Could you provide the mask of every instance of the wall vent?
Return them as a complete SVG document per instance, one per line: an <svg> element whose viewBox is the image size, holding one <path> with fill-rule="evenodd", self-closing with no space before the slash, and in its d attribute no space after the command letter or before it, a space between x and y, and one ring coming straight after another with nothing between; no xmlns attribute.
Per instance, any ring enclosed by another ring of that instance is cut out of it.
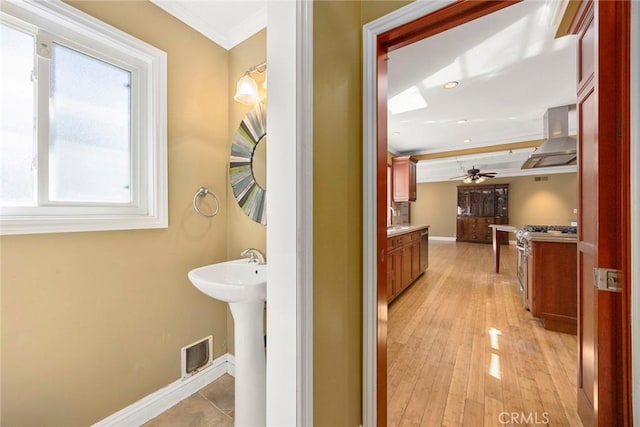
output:
<svg viewBox="0 0 640 427"><path fill-rule="evenodd" d="M542 181L548 181L548 176L536 176L535 178L534 176L534 180L535 182Z"/></svg>
<svg viewBox="0 0 640 427"><path fill-rule="evenodd" d="M212 363L213 357L213 336L209 336L198 341L186 346L181 349L181 371L183 379L192 376L205 367Z"/></svg>

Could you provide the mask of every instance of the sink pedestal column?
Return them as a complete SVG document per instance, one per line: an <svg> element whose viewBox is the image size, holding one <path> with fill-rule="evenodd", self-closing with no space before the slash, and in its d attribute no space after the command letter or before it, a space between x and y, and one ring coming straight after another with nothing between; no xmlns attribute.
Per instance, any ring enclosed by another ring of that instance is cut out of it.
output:
<svg viewBox="0 0 640 427"><path fill-rule="evenodd" d="M266 372L263 324L264 306L264 301L242 303L229 303L234 321L235 369L235 426L241 427L250 426L266 426Z"/></svg>

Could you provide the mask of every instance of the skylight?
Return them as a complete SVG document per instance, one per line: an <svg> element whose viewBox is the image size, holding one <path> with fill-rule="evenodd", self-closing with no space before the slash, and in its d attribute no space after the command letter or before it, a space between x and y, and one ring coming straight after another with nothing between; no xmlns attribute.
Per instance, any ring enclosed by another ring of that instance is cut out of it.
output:
<svg viewBox="0 0 640 427"><path fill-rule="evenodd" d="M387 107L391 114L398 114L427 107L427 102L422 96L417 86L413 86L408 89L389 99Z"/></svg>

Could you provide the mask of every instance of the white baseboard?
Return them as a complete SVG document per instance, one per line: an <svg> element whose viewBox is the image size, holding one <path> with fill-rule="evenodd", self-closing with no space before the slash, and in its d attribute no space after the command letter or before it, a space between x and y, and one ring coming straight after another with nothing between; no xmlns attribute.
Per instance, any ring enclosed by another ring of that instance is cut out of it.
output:
<svg viewBox="0 0 640 427"><path fill-rule="evenodd" d="M227 373L233 376L235 372L235 357L227 353L215 359L210 366L192 376L185 379L180 379L107 417L93 425L95 427L140 426L176 404Z"/></svg>
<svg viewBox="0 0 640 427"><path fill-rule="evenodd" d="M429 236L429 240L440 241L451 241L455 242L457 238L453 237L435 236Z"/></svg>
<svg viewBox="0 0 640 427"><path fill-rule="evenodd" d="M453 237L433 236L429 236L429 240L440 241L448 241L455 242L457 238ZM517 241L515 240L509 240L509 244L512 245L516 245Z"/></svg>

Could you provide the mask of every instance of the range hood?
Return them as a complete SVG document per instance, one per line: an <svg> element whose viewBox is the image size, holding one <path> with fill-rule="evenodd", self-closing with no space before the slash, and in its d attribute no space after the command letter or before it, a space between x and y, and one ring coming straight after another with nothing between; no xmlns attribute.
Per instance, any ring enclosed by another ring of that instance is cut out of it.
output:
<svg viewBox="0 0 640 427"><path fill-rule="evenodd" d="M545 140L542 145L533 152L521 167L523 169L575 165L577 160L576 143L576 138L568 135L568 125L569 109L575 110L575 104L551 108L546 111L543 119L544 125L544 134Z"/></svg>

